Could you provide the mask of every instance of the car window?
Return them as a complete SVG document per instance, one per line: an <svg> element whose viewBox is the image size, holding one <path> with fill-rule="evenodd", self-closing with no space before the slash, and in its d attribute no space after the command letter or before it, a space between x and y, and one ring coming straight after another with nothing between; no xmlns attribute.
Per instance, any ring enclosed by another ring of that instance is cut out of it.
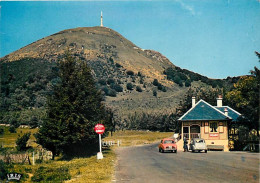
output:
<svg viewBox="0 0 260 183"><path fill-rule="evenodd" d="M204 143L204 140L200 139L202 140L196 140L196 143Z"/></svg>
<svg viewBox="0 0 260 183"><path fill-rule="evenodd" d="M164 144L171 144L175 142L172 140L166 140L165 139Z"/></svg>

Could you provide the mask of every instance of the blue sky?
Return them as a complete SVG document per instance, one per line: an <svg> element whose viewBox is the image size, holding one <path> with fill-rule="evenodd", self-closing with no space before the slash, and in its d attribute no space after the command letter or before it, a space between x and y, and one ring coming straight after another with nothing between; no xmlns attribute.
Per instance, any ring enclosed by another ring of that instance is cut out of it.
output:
<svg viewBox="0 0 260 183"><path fill-rule="evenodd" d="M29 1L25 2L21 1L0 1L0 58L18 49L44 37L65 29L80 27L90 27L100 25L100 11L103 11L104 26L109 27L118 32L138 46L144 49L150 49L158 51L170 59L172 63L178 66L201 74L211 78L225 78L228 76L246 75L255 66L259 67L259 63L254 51L260 52L260 2L257 0L172 0L152 1L79 1L75 2L69 1L41 2Z"/></svg>

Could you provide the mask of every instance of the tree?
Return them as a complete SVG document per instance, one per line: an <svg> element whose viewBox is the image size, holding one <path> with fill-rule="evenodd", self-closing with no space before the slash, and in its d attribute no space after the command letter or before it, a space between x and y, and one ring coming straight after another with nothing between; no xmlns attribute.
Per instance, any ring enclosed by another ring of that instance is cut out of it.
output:
<svg viewBox="0 0 260 183"><path fill-rule="evenodd" d="M93 129L97 123L102 123L106 126L106 117L105 108L102 101L102 95L96 88L94 80L91 74L91 71L86 62L74 59L68 52L62 61L59 62L60 73L59 71L60 82L54 87L53 94L47 98L47 118L43 123L36 135L37 143L41 144L45 148L53 152L53 157L61 152L65 155L70 156L82 155L86 153L92 145L96 145L98 140L97 136Z"/></svg>
<svg viewBox="0 0 260 183"><path fill-rule="evenodd" d="M22 151L26 150L27 146L27 143L30 137L31 133L29 132L27 133L26 133L22 136L17 138L16 143L17 147L16 145L16 148L18 151Z"/></svg>
<svg viewBox="0 0 260 183"><path fill-rule="evenodd" d="M242 77L235 85L234 83L234 88L232 91L228 92L226 96L228 101L239 111L243 114L243 118L240 119L247 124L250 130L254 129L257 131L257 135L259 138L259 88L260 82L259 77L260 73L258 69L256 67L255 70L255 75L247 76Z"/></svg>

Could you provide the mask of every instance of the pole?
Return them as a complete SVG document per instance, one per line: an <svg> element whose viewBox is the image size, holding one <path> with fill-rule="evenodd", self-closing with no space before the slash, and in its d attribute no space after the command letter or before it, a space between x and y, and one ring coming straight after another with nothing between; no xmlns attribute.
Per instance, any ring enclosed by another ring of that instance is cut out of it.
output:
<svg viewBox="0 0 260 183"><path fill-rule="evenodd" d="M33 165L35 165L34 152L33 153Z"/></svg>
<svg viewBox="0 0 260 183"><path fill-rule="evenodd" d="M100 150L100 154L102 152L101 139L101 134L99 134L99 142Z"/></svg>
<svg viewBox="0 0 260 183"><path fill-rule="evenodd" d="M102 149L101 140L101 134L99 134L99 152L97 154L97 159L103 159Z"/></svg>

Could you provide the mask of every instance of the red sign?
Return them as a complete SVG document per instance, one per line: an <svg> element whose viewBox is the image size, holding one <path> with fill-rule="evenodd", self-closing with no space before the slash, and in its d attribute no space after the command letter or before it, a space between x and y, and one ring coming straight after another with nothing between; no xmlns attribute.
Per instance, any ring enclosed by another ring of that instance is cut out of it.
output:
<svg viewBox="0 0 260 183"><path fill-rule="evenodd" d="M97 124L94 129L96 133L101 134L103 134L105 130L105 128L103 124Z"/></svg>
<svg viewBox="0 0 260 183"><path fill-rule="evenodd" d="M218 137L218 134L209 134L210 137Z"/></svg>

